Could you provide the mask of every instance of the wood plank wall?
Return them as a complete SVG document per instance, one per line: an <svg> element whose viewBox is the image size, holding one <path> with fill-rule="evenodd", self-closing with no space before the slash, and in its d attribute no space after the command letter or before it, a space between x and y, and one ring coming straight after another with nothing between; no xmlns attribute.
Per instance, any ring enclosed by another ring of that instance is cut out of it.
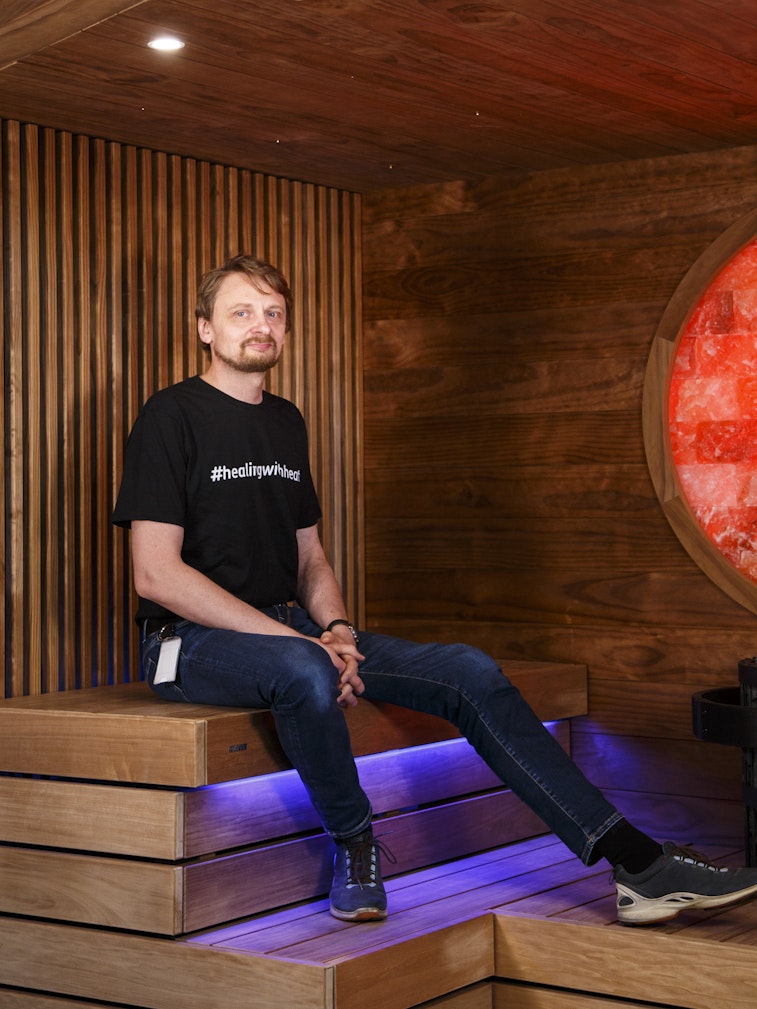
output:
<svg viewBox="0 0 757 1009"><path fill-rule="evenodd" d="M126 535L110 526L110 514L119 480L123 443L140 405L153 390L196 372L201 365L194 319L194 293L200 273L238 251L249 251L275 262L289 277L297 300L289 347L269 387L300 405L309 424L314 468L322 498L326 547L333 557L353 613L362 613L360 200L353 194L7 121L0 124L3 357L3 478L0 482L4 520L4 622L0 627L5 697L62 690L133 678L138 674Z"/></svg>
<svg viewBox="0 0 757 1009"><path fill-rule="evenodd" d="M591 677L590 714L574 737L577 755L602 787L620 790L619 804L642 819L659 815L681 835L740 833L738 752L699 742L691 734L690 695L695 690L737 682L737 661L757 651L757 619L721 592L689 558L663 516L648 473L642 435L642 389L647 359L659 319L682 277L713 240L757 203L757 148L494 179L480 185L454 183L370 194L363 202L364 240L367 609L370 626L420 639L466 640L500 656L587 662Z"/></svg>

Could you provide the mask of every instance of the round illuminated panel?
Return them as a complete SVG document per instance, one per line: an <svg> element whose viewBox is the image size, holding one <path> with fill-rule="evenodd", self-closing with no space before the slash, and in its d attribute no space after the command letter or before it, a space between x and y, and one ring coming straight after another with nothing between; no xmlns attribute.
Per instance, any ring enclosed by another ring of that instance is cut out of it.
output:
<svg viewBox="0 0 757 1009"><path fill-rule="evenodd" d="M757 612L757 215L751 214L716 241L693 267L671 301L658 329L647 369L644 403L644 434L648 461L659 499L679 539L699 565L720 587L753 612Z"/></svg>
<svg viewBox="0 0 757 1009"><path fill-rule="evenodd" d="M671 453L682 491L694 515L717 550L748 578L757 584L757 239L753 241L730 261L705 292L680 338L671 370L668 400Z"/></svg>

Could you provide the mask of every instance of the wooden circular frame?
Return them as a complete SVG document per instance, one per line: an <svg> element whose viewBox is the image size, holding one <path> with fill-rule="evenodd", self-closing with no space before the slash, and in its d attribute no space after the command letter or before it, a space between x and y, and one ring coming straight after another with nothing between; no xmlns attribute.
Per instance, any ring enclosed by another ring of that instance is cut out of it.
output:
<svg viewBox="0 0 757 1009"><path fill-rule="evenodd" d="M757 614L757 586L718 551L694 515L683 492L672 455L669 431L668 407L671 373L681 335L706 290L728 261L757 236L757 209L737 221L712 243L686 274L667 306L657 329L647 364L643 394L643 435L647 461L658 499L669 522L685 549L705 574L733 599L752 612Z"/></svg>

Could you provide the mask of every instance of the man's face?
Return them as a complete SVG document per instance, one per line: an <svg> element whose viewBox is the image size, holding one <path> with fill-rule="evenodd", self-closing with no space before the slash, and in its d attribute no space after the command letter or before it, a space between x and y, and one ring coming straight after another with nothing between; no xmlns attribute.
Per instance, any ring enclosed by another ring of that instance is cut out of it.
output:
<svg viewBox="0 0 757 1009"><path fill-rule="evenodd" d="M200 339L211 348L212 361L218 360L234 370L248 373L269 371L277 362L283 349L286 326L286 303L283 296L262 285L260 290L242 274L231 274L225 278L219 289L211 319L198 319L198 331Z"/></svg>

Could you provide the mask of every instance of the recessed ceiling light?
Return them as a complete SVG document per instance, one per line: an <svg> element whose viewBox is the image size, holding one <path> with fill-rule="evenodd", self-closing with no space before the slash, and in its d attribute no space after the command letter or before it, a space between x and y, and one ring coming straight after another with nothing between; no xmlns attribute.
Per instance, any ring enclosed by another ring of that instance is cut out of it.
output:
<svg viewBox="0 0 757 1009"><path fill-rule="evenodd" d="M176 37L168 36L159 36L147 43L149 47L161 51L176 51L184 48L185 43Z"/></svg>

